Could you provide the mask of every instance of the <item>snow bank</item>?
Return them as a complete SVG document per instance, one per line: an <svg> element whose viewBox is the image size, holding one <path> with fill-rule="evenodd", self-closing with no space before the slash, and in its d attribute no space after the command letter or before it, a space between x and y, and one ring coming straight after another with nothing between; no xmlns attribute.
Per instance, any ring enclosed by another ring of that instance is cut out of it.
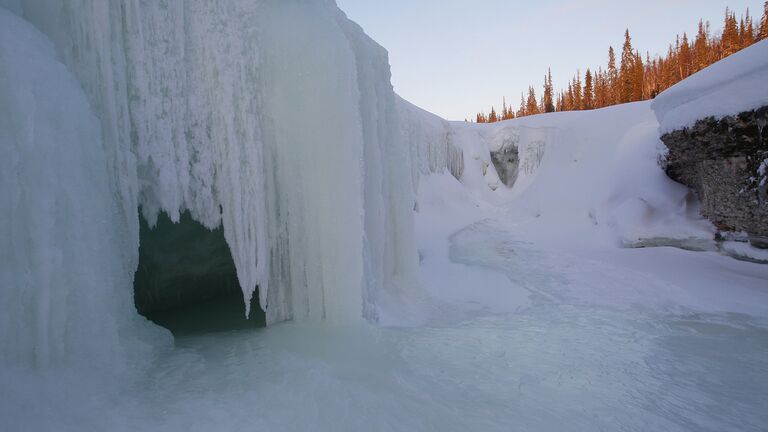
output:
<svg viewBox="0 0 768 432"><path fill-rule="evenodd" d="M513 211L519 218L532 218L539 221L535 224L549 227L544 234L582 242L591 237L598 241L629 243L645 238L667 238L712 237L711 226L699 216L696 201L685 187L670 180L659 165L658 161L661 145L658 135L658 125L647 101L588 112L562 113L524 118L511 124L530 128L549 129L548 134L540 138L543 149L540 166L530 174L525 182L515 185L516 205Z"/></svg>
<svg viewBox="0 0 768 432"><path fill-rule="evenodd" d="M660 124L661 132L665 133L691 126L698 120L713 116L718 118L756 109L768 105L768 40L764 40L720 61L684 80L662 93L653 101L652 108Z"/></svg>
<svg viewBox="0 0 768 432"><path fill-rule="evenodd" d="M186 209L207 228L222 226L233 256L244 297L249 299L257 285L269 323L290 318L328 319L346 321L360 319L370 291L396 285L415 271L415 249L412 242L410 152L400 135L386 52L346 18L331 1L287 2L218 1L150 2L83 0L20 0L9 5L49 36L64 62L79 79L100 122L109 184L117 196L119 210L113 225L127 232L120 240L121 265L131 270L137 265L138 207L151 224L162 210L175 222Z"/></svg>

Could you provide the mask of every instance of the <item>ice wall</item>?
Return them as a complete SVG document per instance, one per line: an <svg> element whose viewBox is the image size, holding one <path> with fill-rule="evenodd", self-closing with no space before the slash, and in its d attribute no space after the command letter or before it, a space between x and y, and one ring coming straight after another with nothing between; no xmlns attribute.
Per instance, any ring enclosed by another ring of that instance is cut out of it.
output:
<svg viewBox="0 0 768 432"><path fill-rule="evenodd" d="M409 145L414 163L412 169L413 182L417 187L419 176L437 173L448 172L457 179L461 179L464 172L464 151L456 142L456 133L450 122L423 110L403 99L398 96L398 110L401 121L401 133L404 139Z"/></svg>
<svg viewBox="0 0 768 432"><path fill-rule="evenodd" d="M115 198L98 120L92 112L85 95L73 75L59 62L49 41L29 24L0 7L0 346L0 364L10 367L47 367L53 364L65 364L94 372L101 369L120 369L120 364L129 361L128 352L140 356L141 346L137 333L141 328L138 316L130 309L132 269L125 263L134 251L126 251L114 246L124 243L125 232ZM132 337L120 338L124 332L132 332ZM85 362L80 357L84 352L89 356ZM0 373L0 381L8 377Z"/></svg>
<svg viewBox="0 0 768 432"><path fill-rule="evenodd" d="M508 134L507 128L518 135L516 127L504 128L491 127L465 122L447 121L418 107L398 97L397 102L402 138L410 149L413 162L411 176L416 191L421 177L433 174L448 173L463 184L477 196L488 198L488 193L499 189L501 181L497 172L491 161L491 150L495 151ZM527 145L528 141L518 139L509 145Z"/></svg>
<svg viewBox="0 0 768 432"><path fill-rule="evenodd" d="M400 135L386 52L344 17L332 1L258 1L20 0L9 5L52 39L62 60L79 79L100 122L109 183L117 197L116 225L127 232L119 241L125 267L136 268L138 231L137 207L151 224L161 210L175 220L187 209L195 219L210 228L222 225L234 259L245 299L249 298L257 284L269 322L293 318L356 320L364 313L372 317L368 294L374 290L397 285L413 273L416 260L412 240L411 213L410 154Z"/></svg>

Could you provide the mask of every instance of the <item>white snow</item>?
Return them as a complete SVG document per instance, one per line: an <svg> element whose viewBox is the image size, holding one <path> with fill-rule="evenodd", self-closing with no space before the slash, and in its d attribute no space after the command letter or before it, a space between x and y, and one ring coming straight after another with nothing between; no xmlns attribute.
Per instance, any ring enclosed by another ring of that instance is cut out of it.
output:
<svg viewBox="0 0 768 432"><path fill-rule="evenodd" d="M745 313L763 316L768 312L768 269L759 265L741 262L714 252L692 252L666 247L635 249L624 247L636 244L701 245L715 252L714 227L699 215L696 199L685 187L667 178L658 161L664 149L658 137L658 124L648 101L594 111L541 115L488 125L450 123L450 136L472 137L465 142L453 139L468 159L489 160L489 152L509 145L519 148L520 172L513 188L492 188L487 181L470 180L479 177L498 178L492 166L482 174L482 164L466 167L459 180L443 173L424 175L418 188L417 236L422 262L419 277L432 305L411 310L410 321L445 321L444 315L459 316L518 311L543 292L553 290L573 302L610 307ZM392 304L414 304L424 300L401 300ZM393 321L409 321L398 314ZM467 157L485 151L484 156Z"/></svg>
<svg viewBox="0 0 768 432"><path fill-rule="evenodd" d="M748 243L743 241L725 241L720 247L722 251L729 254L737 257L741 257L762 262L768 264L768 250L759 249L752 246Z"/></svg>
<svg viewBox="0 0 768 432"><path fill-rule="evenodd" d="M660 125L661 132L665 133L691 126L697 121L710 117L720 118L768 106L768 40L763 40L706 68L658 95L654 101L652 107Z"/></svg>

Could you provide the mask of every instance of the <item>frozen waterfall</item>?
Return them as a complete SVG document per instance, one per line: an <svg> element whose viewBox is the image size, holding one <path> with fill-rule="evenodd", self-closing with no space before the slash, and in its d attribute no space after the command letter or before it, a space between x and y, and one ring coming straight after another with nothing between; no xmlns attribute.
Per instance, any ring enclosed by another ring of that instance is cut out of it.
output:
<svg viewBox="0 0 768 432"><path fill-rule="evenodd" d="M5 0L0 54L2 129L2 225L2 300L2 344L27 344L27 353L45 363L57 351L79 350L66 337L97 321L93 343L120 340L121 326L135 326L129 287L138 262L139 210L151 226L162 211L176 222L185 211L207 228L223 226L245 300L257 289L269 323L289 319L320 319L341 323L377 317L371 300L377 291L412 287L417 261L412 232L413 199L410 148L402 137L386 51L367 36L330 1L277 2L273 1Z"/></svg>

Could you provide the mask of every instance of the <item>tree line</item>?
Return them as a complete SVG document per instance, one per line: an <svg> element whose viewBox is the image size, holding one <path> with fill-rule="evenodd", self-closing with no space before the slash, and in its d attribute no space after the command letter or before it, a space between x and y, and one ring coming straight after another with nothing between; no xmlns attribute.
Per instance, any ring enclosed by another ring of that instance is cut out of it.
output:
<svg viewBox="0 0 768 432"><path fill-rule="evenodd" d="M674 44L670 44L666 55L653 58L646 52L645 60L632 45L629 30L625 30L624 41L619 59L611 46L608 51L608 64L604 70L601 66L596 70L587 68L583 75L578 70L565 89L555 93L550 68L545 76L542 97L537 97L534 86L529 86L527 93L521 93L520 107L516 110L503 99L502 109L499 113L492 106L488 114L481 112L476 115L475 123L489 123L537 114L553 112L596 109L623 103L652 99L661 92L702 69L763 39L768 39L768 2L766 0L762 17L759 23L754 23L748 9L738 20L734 11L726 8L722 33L712 35L709 23L699 19L698 31L692 41L685 32L682 37L678 35Z"/></svg>

